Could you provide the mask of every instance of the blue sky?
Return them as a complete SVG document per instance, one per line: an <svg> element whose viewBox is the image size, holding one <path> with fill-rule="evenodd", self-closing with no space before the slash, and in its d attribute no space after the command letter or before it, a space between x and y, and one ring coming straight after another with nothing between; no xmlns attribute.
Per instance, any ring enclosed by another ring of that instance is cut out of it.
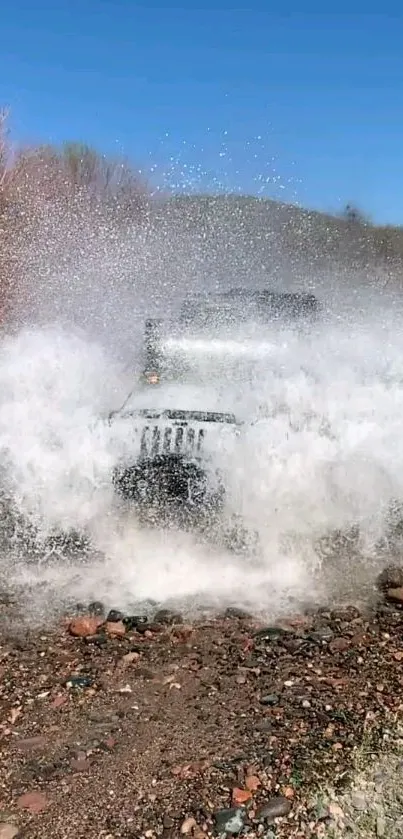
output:
<svg viewBox="0 0 403 839"><path fill-rule="evenodd" d="M403 15L396 4L382 4L383 12L371 12L371 5L339 3L336 10L323 13L324 3L290 3L248 2L236 4L189 1L175 6L151 0L143 6L126 0L3 0L1 8L0 49L0 101L11 108L14 137L26 141L61 141L71 139L89 142L104 151L123 154L152 175L155 183L200 191L213 187L262 194L336 212L347 202L355 203L375 221L403 224Z"/></svg>

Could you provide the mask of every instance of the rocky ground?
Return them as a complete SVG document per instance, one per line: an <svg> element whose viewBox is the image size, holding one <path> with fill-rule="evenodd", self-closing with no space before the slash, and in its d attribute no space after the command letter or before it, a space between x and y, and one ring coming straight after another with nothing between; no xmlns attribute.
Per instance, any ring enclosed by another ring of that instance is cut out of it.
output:
<svg viewBox="0 0 403 839"><path fill-rule="evenodd" d="M237 610L188 626L179 615L161 611L148 620L115 612L106 616L101 604L90 604L46 632L23 629L11 618L13 604L4 597L0 610L0 839L40 839L141 839L246 835L250 837L371 836L399 837L403 832L403 756L400 734L403 646L403 570L391 568L378 579L379 598L366 613L350 607L291 616L279 626L263 626Z"/></svg>

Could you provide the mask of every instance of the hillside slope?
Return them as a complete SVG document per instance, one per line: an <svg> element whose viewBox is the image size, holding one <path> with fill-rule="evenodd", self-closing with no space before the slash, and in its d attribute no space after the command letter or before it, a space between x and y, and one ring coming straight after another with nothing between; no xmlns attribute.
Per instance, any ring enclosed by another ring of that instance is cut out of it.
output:
<svg viewBox="0 0 403 839"><path fill-rule="evenodd" d="M306 285L307 271L313 280L324 272L362 272L376 280L400 279L403 269L403 228L371 226L269 200L251 197L194 195L173 197L162 203L157 212L158 224L197 236L203 256L222 266L226 273L230 270L239 280L244 275L250 276L253 265L255 275L289 278L294 283L303 278Z"/></svg>

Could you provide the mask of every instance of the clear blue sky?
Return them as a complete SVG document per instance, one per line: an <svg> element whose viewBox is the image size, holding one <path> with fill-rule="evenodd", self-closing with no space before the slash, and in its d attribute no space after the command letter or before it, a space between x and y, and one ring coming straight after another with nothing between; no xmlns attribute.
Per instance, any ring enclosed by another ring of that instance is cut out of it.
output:
<svg viewBox="0 0 403 839"><path fill-rule="evenodd" d="M11 106L14 137L25 140L58 141L77 139L97 145L102 151L123 153L146 170L155 165L154 181L201 191L215 184L237 190L271 195L336 212L347 202L356 203L376 221L403 224L403 6L382 4L383 12L371 11L371 4L339 2L336 11L323 12L326 3L271 4L269 0L235 4L189 1L180 7L152 0L140 6L132 0L3 0L1 7L0 52L0 102Z"/></svg>

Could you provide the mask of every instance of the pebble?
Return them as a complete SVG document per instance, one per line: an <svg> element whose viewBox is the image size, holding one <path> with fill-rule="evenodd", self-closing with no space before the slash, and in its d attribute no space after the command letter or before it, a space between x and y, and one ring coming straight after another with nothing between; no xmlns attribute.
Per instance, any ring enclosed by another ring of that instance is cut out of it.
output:
<svg viewBox="0 0 403 839"><path fill-rule="evenodd" d="M126 633L126 627L122 621L114 621L110 622L108 621L105 625L105 631L111 636L118 637L123 637Z"/></svg>
<svg viewBox="0 0 403 839"><path fill-rule="evenodd" d="M258 723L255 727L256 730L260 732L268 732L272 730L273 726L273 724L271 720L263 720L262 722Z"/></svg>
<svg viewBox="0 0 403 839"><path fill-rule="evenodd" d="M260 699L260 704L265 705L271 706L276 705L279 701L279 696L275 694L269 694L262 696Z"/></svg>
<svg viewBox="0 0 403 839"><path fill-rule="evenodd" d="M67 679L65 683L66 687L71 688L80 688L84 689L92 686L94 681L92 677L88 676L72 676Z"/></svg>
<svg viewBox="0 0 403 839"><path fill-rule="evenodd" d="M171 625L176 624L183 624L183 618L181 614L168 609L161 609L155 614L153 619L154 623L159 624Z"/></svg>
<svg viewBox="0 0 403 839"><path fill-rule="evenodd" d="M76 759L72 759L70 762L71 769L75 772L85 772L90 769L90 765L89 761L82 757Z"/></svg>
<svg viewBox="0 0 403 839"><path fill-rule="evenodd" d="M97 635L99 629L103 622L102 618L94 616L87 616L85 617L78 617L73 619L69 624L68 629L71 635L78 637L87 637Z"/></svg>
<svg viewBox="0 0 403 839"><path fill-rule="evenodd" d="M329 645L329 649L331 653L340 652L345 652L350 646L350 639L340 636L330 641Z"/></svg>
<svg viewBox="0 0 403 839"><path fill-rule="evenodd" d="M312 632L308 635L308 639L318 644L326 643L332 640L334 634L330 627L326 626L319 628Z"/></svg>
<svg viewBox="0 0 403 839"><path fill-rule="evenodd" d="M103 617L105 613L105 609L103 603L99 601L94 601L89 604L88 609L88 614L91 616L99 617Z"/></svg>
<svg viewBox="0 0 403 839"><path fill-rule="evenodd" d="M0 824L0 839L16 839L20 834L19 828L15 825L10 823L6 823L4 824Z"/></svg>
<svg viewBox="0 0 403 839"><path fill-rule="evenodd" d="M131 615L123 617L122 621L128 631L136 630L138 631L146 628L148 623L148 618L144 615Z"/></svg>
<svg viewBox="0 0 403 839"><path fill-rule="evenodd" d="M173 818L168 814L163 815L163 826L165 829L169 829L173 828L175 823Z"/></svg>
<svg viewBox="0 0 403 839"><path fill-rule="evenodd" d="M380 816L378 816L376 822L376 834L378 837L382 837L385 835L386 829L386 822L384 818ZM0 838L1 839L1 835Z"/></svg>
<svg viewBox="0 0 403 839"><path fill-rule="evenodd" d="M119 622L123 621L124 617L124 614L120 611L116 609L111 609L108 613L106 619L107 623Z"/></svg>
<svg viewBox="0 0 403 839"><path fill-rule="evenodd" d="M236 607L229 607L225 610L224 617L230 619L246 619L250 618L250 614L244 610L240 608Z"/></svg>
<svg viewBox="0 0 403 839"><path fill-rule="evenodd" d="M242 831L246 817L246 811L242 808L231 808L218 811L214 814L215 824L218 832L227 834L236 835Z"/></svg>
<svg viewBox="0 0 403 839"><path fill-rule="evenodd" d="M259 819L265 819L269 821L273 820L276 818L288 815L292 808L292 804L289 799L288 799L283 796L278 796L270 799L264 804L257 809L256 816Z"/></svg>
<svg viewBox="0 0 403 839"><path fill-rule="evenodd" d="M254 638L262 640L276 640L292 634L292 631L276 626L269 626L259 630L254 633Z"/></svg>
<svg viewBox="0 0 403 839"><path fill-rule="evenodd" d="M84 637L84 641L86 645L89 645L101 647L107 645L107 637L103 634L99 633L99 634Z"/></svg>
<svg viewBox="0 0 403 839"><path fill-rule="evenodd" d="M196 820L192 817L187 817L189 818L185 819L181 826L180 831L182 835L186 835L190 833L197 827L197 823Z"/></svg>
<svg viewBox="0 0 403 839"><path fill-rule="evenodd" d="M367 809L367 802L364 796L359 793L353 793L351 797L351 803L355 810L363 811Z"/></svg>
<svg viewBox="0 0 403 839"><path fill-rule="evenodd" d="M380 591L384 592L390 589L397 589L403 587L403 568L395 565L389 565L378 575L376 582L377 587Z"/></svg>

